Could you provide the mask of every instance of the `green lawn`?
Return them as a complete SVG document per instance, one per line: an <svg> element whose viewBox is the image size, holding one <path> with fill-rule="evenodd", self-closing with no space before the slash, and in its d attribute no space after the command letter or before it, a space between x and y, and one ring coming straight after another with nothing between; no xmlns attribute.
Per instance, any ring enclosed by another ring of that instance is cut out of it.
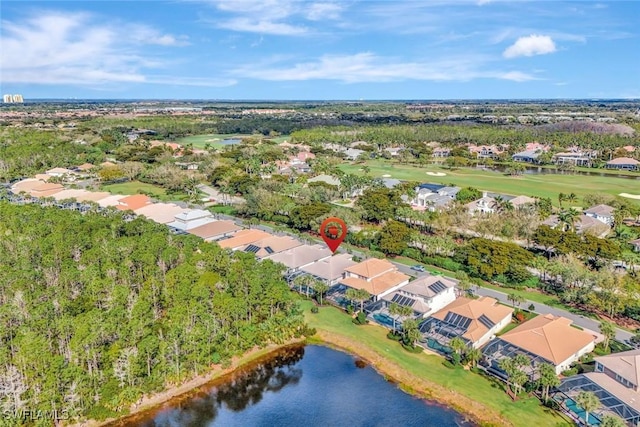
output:
<svg viewBox="0 0 640 427"><path fill-rule="evenodd" d="M303 300L302 305L307 323L318 330L341 336L350 341L357 348L366 348L391 361L413 376L442 386L452 392L460 394L491 409L509 420L516 426L566 426L571 425L564 416L541 406L536 398L523 398L514 402L506 395L501 384L474 373L461 369L451 369L442 365L443 357L424 353L413 354L406 351L397 343L386 338L386 329L375 325L357 326L352 323L350 316L333 307L322 307L317 314L310 313L311 302Z"/></svg>
<svg viewBox="0 0 640 427"><path fill-rule="evenodd" d="M219 142L225 139L239 139L251 137L253 135L239 134L205 134L201 135L195 135L177 139L175 142L181 144L181 145L192 144L194 148L204 148L206 144L210 144L214 148L218 149L225 146ZM268 138L279 144L290 139L290 136L286 135L272 138Z"/></svg>
<svg viewBox="0 0 640 427"><path fill-rule="evenodd" d="M557 197L560 192L567 193L575 193L580 199L585 195L591 193L604 193L615 195L625 192L638 195L640 186L638 180L606 176L561 175L557 174L512 176L508 176L498 172L486 171L469 168L465 168L453 170L433 165L421 167L391 163L387 160L372 160L366 162L372 177L380 177L385 174L389 174L392 178L422 182L431 182L445 184L451 184L462 187L470 186L483 190L508 194L547 197L557 204ZM345 164L338 166L345 172L356 174L362 174L362 164ZM445 172L446 176L430 176L425 172Z"/></svg>
<svg viewBox="0 0 640 427"><path fill-rule="evenodd" d="M188 194L174 193L168 194L166 190L163 187L138 181L131 181L122 183L103 185L100 190L111 192L112 194L131 195L140 194L144 193L155 199L157 199L163 202L183 201L188 199Z"/></svg>

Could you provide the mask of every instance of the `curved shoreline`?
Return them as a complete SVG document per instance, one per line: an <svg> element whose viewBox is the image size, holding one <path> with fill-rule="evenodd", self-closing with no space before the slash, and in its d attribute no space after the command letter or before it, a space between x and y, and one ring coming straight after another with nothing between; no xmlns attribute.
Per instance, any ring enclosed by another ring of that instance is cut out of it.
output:
<svg viewBox="0 0 640 427"><path fill-rule="evenodd" d="M362 346L355 347L353 342L344 336L319 329L315 336L302 340L297 340L281 345L273 345L260 349L253 350L233 361L230 367L223 369L215 369L179 385L150 396L125 415L121 417L102 421L90 420L75 424L75 426L90 427L115 427L125 425L138 419L146 418L168 406L193 397L205 388L227 380L233 375L247 369L251 369L253 365L271 357L277 352L292 346L301 345L321 345L347 353L364 361L386 379L396 384L398 388L411 395L437 403L454 410L470 421L479 425L504 426L513 426L510 422L483 405L453 391L434 383L415 377L392 361L380 355L372 349Z"/></svg>
<svg viewBox="0 0 640 427"><path fill-rule="evenodd" d="M203 374L184 382L149 396L144 399L127 413L117 418L110 418L102 421L94 420L86 420L67 426L70 427L117 427L128 421L146 417L150 414L162 410L166 405L188 399L200 392L202 388L212 386L245 369L250 369L255 364L272 357L276 353L289 347L306 344L304 339L296 339L283 344L274 344L261 348L253 349L238 357L234 357L229 367L225 368L216 367Z"/></svg>
<svg viewBox="0 0 640 427"><path fill-rule="evenodd" d="M457 392L446 388L438 384L415 377L392 361L380 355L376 351L361 345L355 348L353 342L347 338L340 335L323 330L318 330L317 334L307 340L307 344L315 344L324 345L345 352L362 359L388 380L395 382L401 390L414 396L436 402L454 410L480 426L514 426L511 422L480 403L476 402Z"/></svg>

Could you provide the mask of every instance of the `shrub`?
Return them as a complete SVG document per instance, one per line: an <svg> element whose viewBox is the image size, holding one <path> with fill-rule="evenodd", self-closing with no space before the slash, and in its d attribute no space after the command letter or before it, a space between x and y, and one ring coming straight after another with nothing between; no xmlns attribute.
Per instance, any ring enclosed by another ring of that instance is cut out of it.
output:
<svg viewBox="0 0 640 427"><path fill-rule="evenodd" d="M356 317L352 319L352 322L355 324L359 325L363 325L367 323L366 317L365 313L361 311L361 312L358 313Z"/></svg>
<svg viewBox="0 0 640 427"><path fill-rule="evenodd" d="M461 355L458 353L455 352L451 354L451 361L454 366L456 366L460 364L461 362Z"/></svg>
<svg viewBox="0 0 640 427"><path fill-rule="evenodd" d="M521 323L525 321L526 320L526 316L522 311L518 311L515 315L515 317L518 323Z"/></svg>
<svg viewBox="0 0 640 427"><path fill-rule="evenodd" d="M535 310L535 306L532 302L528 307L528 309L530 312L534 312Z"/></svg>
<svg viewBox="0 0 640 427"><path fill-rule="evenodd" d="M319 312L319 310L317 306L313 306L311 309L311 313L314 313L315 314Z"/></svg>
<svg viewBox="0 0 640 427"><path fill-rule="evenodd" d="M402 335L398 333L391 331L387 334L387 338L398 342L402 340Z"/></svg>
<svg viewBox="0 0 640 427"><path fill-rule="evenodd" d="M566 377L572 376L577 374L578 373L578 369L577 367L573 367L569 369L562 372L562 375Z"/></svg>
<svg viewBox="0 0 640 427"><path fill-rule="evenodd" d="M445 360L441 363L446 367L452 369L456 368L455 367L453 363L448 360Z"/></svg>
<svg viewBox="0 0 640 427"><path fill-rule="evenodd" d="M307 326L306 325L303 331L303 335L307 337L315 335L317 332L316 328L312 328Z"/></svg>
<svg viewBox="0 0 640 427"><path fill-rule="evenodd" d="M424 350L421 347L417 346L411 346L404 343L403 342L402 347L407 351L413 353L420 353Z"/></svg>

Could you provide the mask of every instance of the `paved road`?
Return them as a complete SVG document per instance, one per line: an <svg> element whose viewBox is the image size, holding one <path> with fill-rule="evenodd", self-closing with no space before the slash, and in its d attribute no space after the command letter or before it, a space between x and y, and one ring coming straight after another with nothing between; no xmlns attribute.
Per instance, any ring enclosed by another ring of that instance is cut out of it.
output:
<svg viewBox="0 0 640 427"><path fill-rule="evenodd" d="M599 328L600 322L581 315L574 314L568 311L529 300L525 300L520 306L526 308L533 304L535 308L534 312L540 314L552 314L556 316L562 316L570 319L577 325L583 328L599 333ZM488 296L506 304L511 304L507 299L507 293L487 288L479 287L475 287L475 293L481 296ZM428 275L428 272L417 272L413 270L409 266L399 263L393 262L397 267L399 271L412 276L421 276ZM616 340L623 342L627 342L634 334L616 327ZM244 225L244 222L239 218L222 214L219 214L219 218L232 220L239 224ZM272 233L279 233L271 227L263 225L256 225L252 227ZM364 253L357 251L351 251L352 254L361 258L366 258ZM316 241L309 237L302 240L308 243L322 243L320 240ZM347 253L346 250L341 249L337 252Z"/></svg>
<svg viewBox="0 0 640 427"><path fill-rule="evenodd" d="M535 307L534 313L543 314L552 314L556 316L562 316L571 319L576 325L599 333L599 328L600 322L581 315L574 314L566 310L553 307L537 302L526 300L521 306L526 308L532 303ZM478 295L491 297L509 305L510 303L507 299L507 293L487 288L480 287L475 289L475 291ZM616 328L616 338L618 341L625 342L629 340L633 335L632 333L618 328Z"/></svg>

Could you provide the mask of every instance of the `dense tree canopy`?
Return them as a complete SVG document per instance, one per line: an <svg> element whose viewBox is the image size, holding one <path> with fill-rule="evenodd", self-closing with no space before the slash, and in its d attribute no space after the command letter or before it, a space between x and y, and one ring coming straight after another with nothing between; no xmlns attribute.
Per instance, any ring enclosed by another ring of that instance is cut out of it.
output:
<svg viewBox="0 0 640 427"><path fill-rule="evenodd" d="M64 409L74 417L104 418L125 410L143 394L155 391L203 371L212 364L228 362L233 355L270 342L282 342L300 333L303 325L287 286L282 279L282 267L269 261L258 263L253 255L241 253L230 254L193 236L173 236L164 227L141 219L125 221L120 213L80 213L36 206L14 206L0 201L0 383L13 385L0 389L0 406L11 411L28 408L42 410Z"/></svg>

